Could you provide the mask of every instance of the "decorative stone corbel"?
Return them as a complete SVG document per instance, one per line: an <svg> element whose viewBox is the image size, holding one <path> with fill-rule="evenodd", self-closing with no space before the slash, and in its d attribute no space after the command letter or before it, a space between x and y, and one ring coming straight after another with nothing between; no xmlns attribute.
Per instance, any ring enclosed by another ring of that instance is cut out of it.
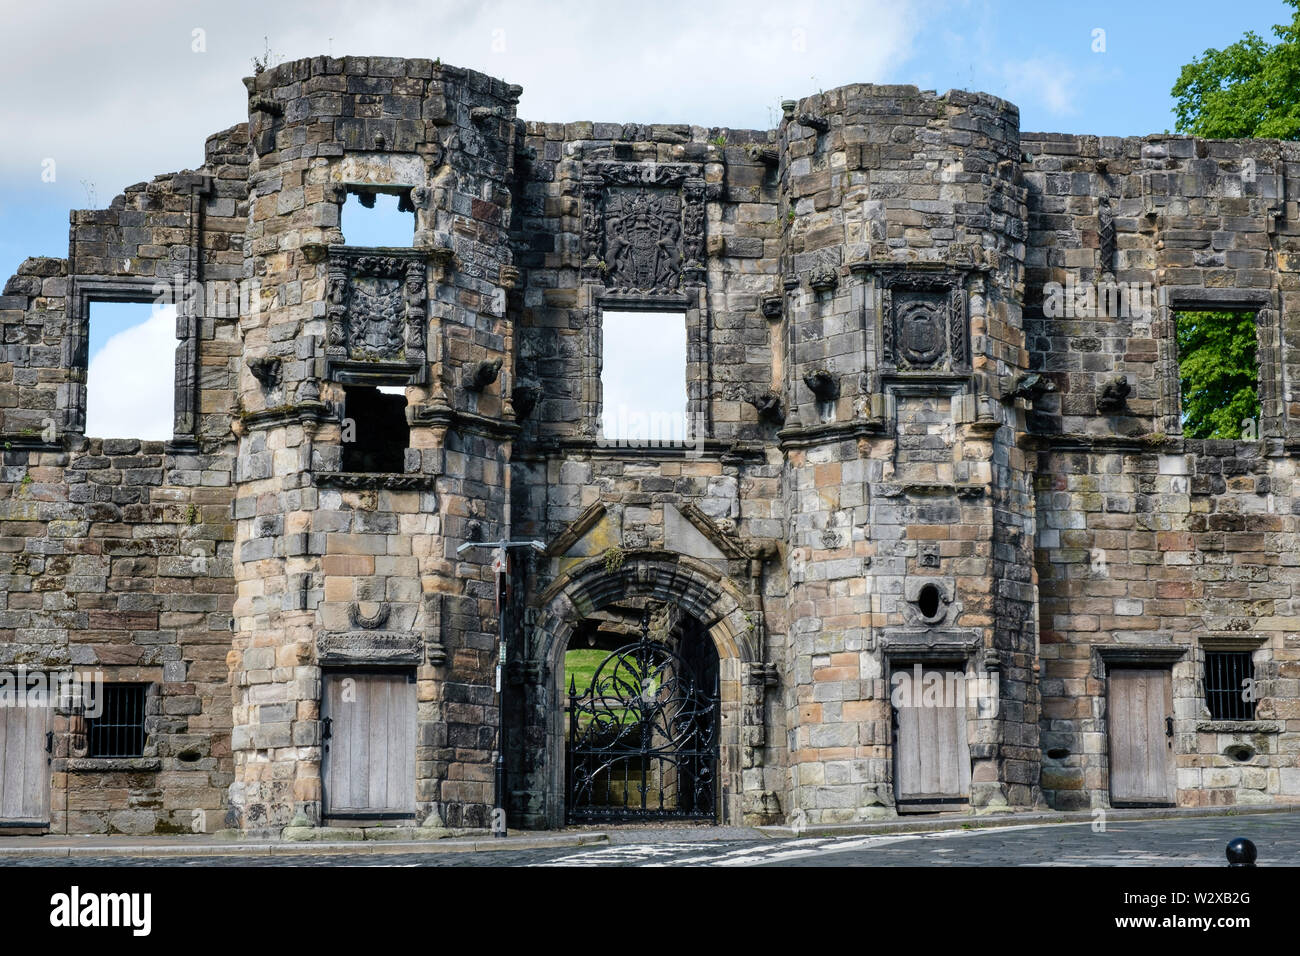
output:
<svg viewBox="0 0 1300 956"><path fill-rule="evenodd" d="M757 411L760 419L776 424L783 424L785 420L785 412L780 394L772 389L761 392L756 392L745 399L747 403L753 406Z"/></svg>
<svg viewBox="0 0 1300 956"><path fill-rule="evenodd" d="M246 358L246 364L250 371L266 390L273 389L280 385L282 374L281 361L280 357L264 356Z"/></svg>
<svg viewBox="0 0 1300 956"><path fill-rule="evenodd" d="M1004 388L1002 399L1005 403L1018 399L1026 399L1032 403L1044 394L1055 390L1055 385L1050 381L1037 372L1022 371Z"/></svg>
<svg viewBox="0 0 1300 956"><path fill-rule="evenodd" d="M498 358L491 360L483 360L466 368L464 380L464 387L468 390L475 392L481 392L489 385L496 381L503 364L503 358Z"/></svg>
<svg viewBox="0 0 1300 956"><path fill-rule="evenodd" d="M840 384L838 378L826 369L816 369L806 373L803 377L804 383L813 393L820 402L832 402L840 397Z"/></svg>
<svg viewBox="0 0 1300 956"><path fill-rule="evenodd" d="M1104 413L1117 413L1125 408L1128 396L1131 391L1131 386L1124 375L1120 374L1106 379L1100 387L1097 399L1097 411Z"/></svg>
<svg viewBox="0 0 1300 956"><path fill-rule="evenodd" d="M249 102L249 108L250 112L257 112L264 113L270 116L279 117L284 115L284 109L283 105L272 98L264 95L256 95L251 98Z"/></svg>
<svg viewBox="0 0 1300 956"><path fill-rule="evenodd" d="M814 270L809 277L809 284L814 291L819 292L833 291L838 285L839 279L838 270L831 267L821 267Z"/></svg>
<svg viewBox="0 0 1300 956"><path fill-rule="evenodd" d="M517 418L521 420L528 418L536 406L542 395L542 390L539 383L529 380L521 380L512 390L511 395Z"/></svg>
<svg viewBox="0 0 1300 956"><path fill-rule="evenodd" d="M819 133L824 133L829 130L830 124L826 118L810 113L803 113L798 116L798 123L803 126L814 130Z"/></svg>
<svg viewBox="0 0 1300 956"><path fill-rule="evenodd" d="M324 261L328 255L328 245L325 243L308 242L303 244L300 248L306 262L310 264L317 264Z"/></svg>

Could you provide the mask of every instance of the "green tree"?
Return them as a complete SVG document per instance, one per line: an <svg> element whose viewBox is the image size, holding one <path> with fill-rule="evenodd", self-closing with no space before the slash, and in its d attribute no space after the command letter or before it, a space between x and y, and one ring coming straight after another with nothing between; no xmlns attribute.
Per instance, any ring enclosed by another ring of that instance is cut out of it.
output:
<svg viewBox="0 0 1300 956"><path fill-rule="evenodd" d="M1182 312L1177 315L1176 331L1183 416L1183 432L1186 437L1200 439L1237 439L1242 436L1244 419L1259 420L1257 346L1255 314L1250 312Z"/></svg>
<svg viewBox="0 0 1300 956"><path fill-rule="evenodd" d="M1171 92L1175 98L1176 130L1181 133L1214 138L1255 138L1300 139L1300 0L1285 0L1296 11L1290 23L1273 27L1278 43L1271 43L1249 30L1242 39L1222 50L1210 49L1185 66Z"/></svg>

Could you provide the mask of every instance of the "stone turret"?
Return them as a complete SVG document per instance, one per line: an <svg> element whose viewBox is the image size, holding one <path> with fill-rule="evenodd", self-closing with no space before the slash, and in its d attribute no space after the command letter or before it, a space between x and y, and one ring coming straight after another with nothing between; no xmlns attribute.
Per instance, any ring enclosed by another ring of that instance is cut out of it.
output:
<svg viewBox="0 0 1300 956"><path fill-rule="evenodd" d="M788 104L780 130L786 234L782 270L789 321L781 343L791 413L777 436L786 452L790 564L791 680L788 690L793 801L813 822L839 822L895 812L892 741L907 733L894 726L890 696L917 663L998 687L968 735L971 763L970 802L977 807L1035 804L1037 782L1034 593L1029 571L1034 509L1027 466L1016 444L1017 412L994 401L990 383L1027 365L1021 313L1026 210L1018 163L1018 111L1011 105L984 94L918 92L914 87L849 86Z"/></svg>
<svg viewBox="0 0 1300 956"><path fill-rule="evenodd" d="M495 626L487 551L457 556L457 545L506 535L505 484L514 425L508 390L514 378L512 336L504 317L513 269L505 231L510 218L515 106L520 90L480 74L422 60L317 58L285 64L248 79L253 199L246 238L251 273L260 279L261 308L241 321L247 369L239 392L241 428L235 508L238 594L233 657L235 783L231 789L232 823L251 830L322 818L321 765L332 716L322 714L322 665L355 670L401 664L416 667L416 796L420 818L436 812L453 825L484 825L491 795L482 770L489 762L495 712L489 707ZM376 193L395 194L416 219L409 247L363 248L348 244L340 228L341 207L351 193L372 200ZM444 619L469 613L475 625L450 646L441 638ZM279 366L274 377L256 373L270 362ZM457 728L474 726L467 743Z"/></svg>

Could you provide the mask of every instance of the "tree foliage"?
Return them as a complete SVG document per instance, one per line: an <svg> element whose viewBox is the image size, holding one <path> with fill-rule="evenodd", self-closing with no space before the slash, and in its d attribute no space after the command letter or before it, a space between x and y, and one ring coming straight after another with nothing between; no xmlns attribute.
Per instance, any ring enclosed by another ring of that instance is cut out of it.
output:
<svg viewBox="0 0 1300 956"><path fill-rule="evenodd" d="M1296 11L1290 23L1273 27L1278 43L1270 43L1250 30L1240 40L1222 50L1210 49L1184 66L1173 90L1177 132L1215 138L1254 138L1300 139L1300 0L1285 0Z"/></svg>
<svg viewBox="0 0 1300 956"><path fill-rule="evenodd" d="M1258 422L1260 411L1258 391L1257 343L1255 314L1250 312L1182 312L1177 315L1176 335L1182 402L1183 432L1186 437L1201 439L1238 439L1243 433L1243 420L1248 419Z"/></svg>

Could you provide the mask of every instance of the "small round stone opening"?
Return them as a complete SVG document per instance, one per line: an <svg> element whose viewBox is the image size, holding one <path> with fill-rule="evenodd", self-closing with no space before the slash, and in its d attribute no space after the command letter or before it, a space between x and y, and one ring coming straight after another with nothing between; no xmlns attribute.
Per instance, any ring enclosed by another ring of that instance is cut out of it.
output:
<svg viewBox="0 0 1300 956"><path fill-rule="evenodd" d="M1240 762L1246 762L1252 759L1256 754L1253 748L1246 745L1234 745L1227 748L1224 752L1226 756L1235 761Z"/></svg>
<svg viewBox="0 0 1300 956"><path fill-rule="evenodd" d="M928 619L933 619L939 614L941 595L938 587L933 584L927 584L921 588L917 598L917 606L923 616Z"/></svg>

